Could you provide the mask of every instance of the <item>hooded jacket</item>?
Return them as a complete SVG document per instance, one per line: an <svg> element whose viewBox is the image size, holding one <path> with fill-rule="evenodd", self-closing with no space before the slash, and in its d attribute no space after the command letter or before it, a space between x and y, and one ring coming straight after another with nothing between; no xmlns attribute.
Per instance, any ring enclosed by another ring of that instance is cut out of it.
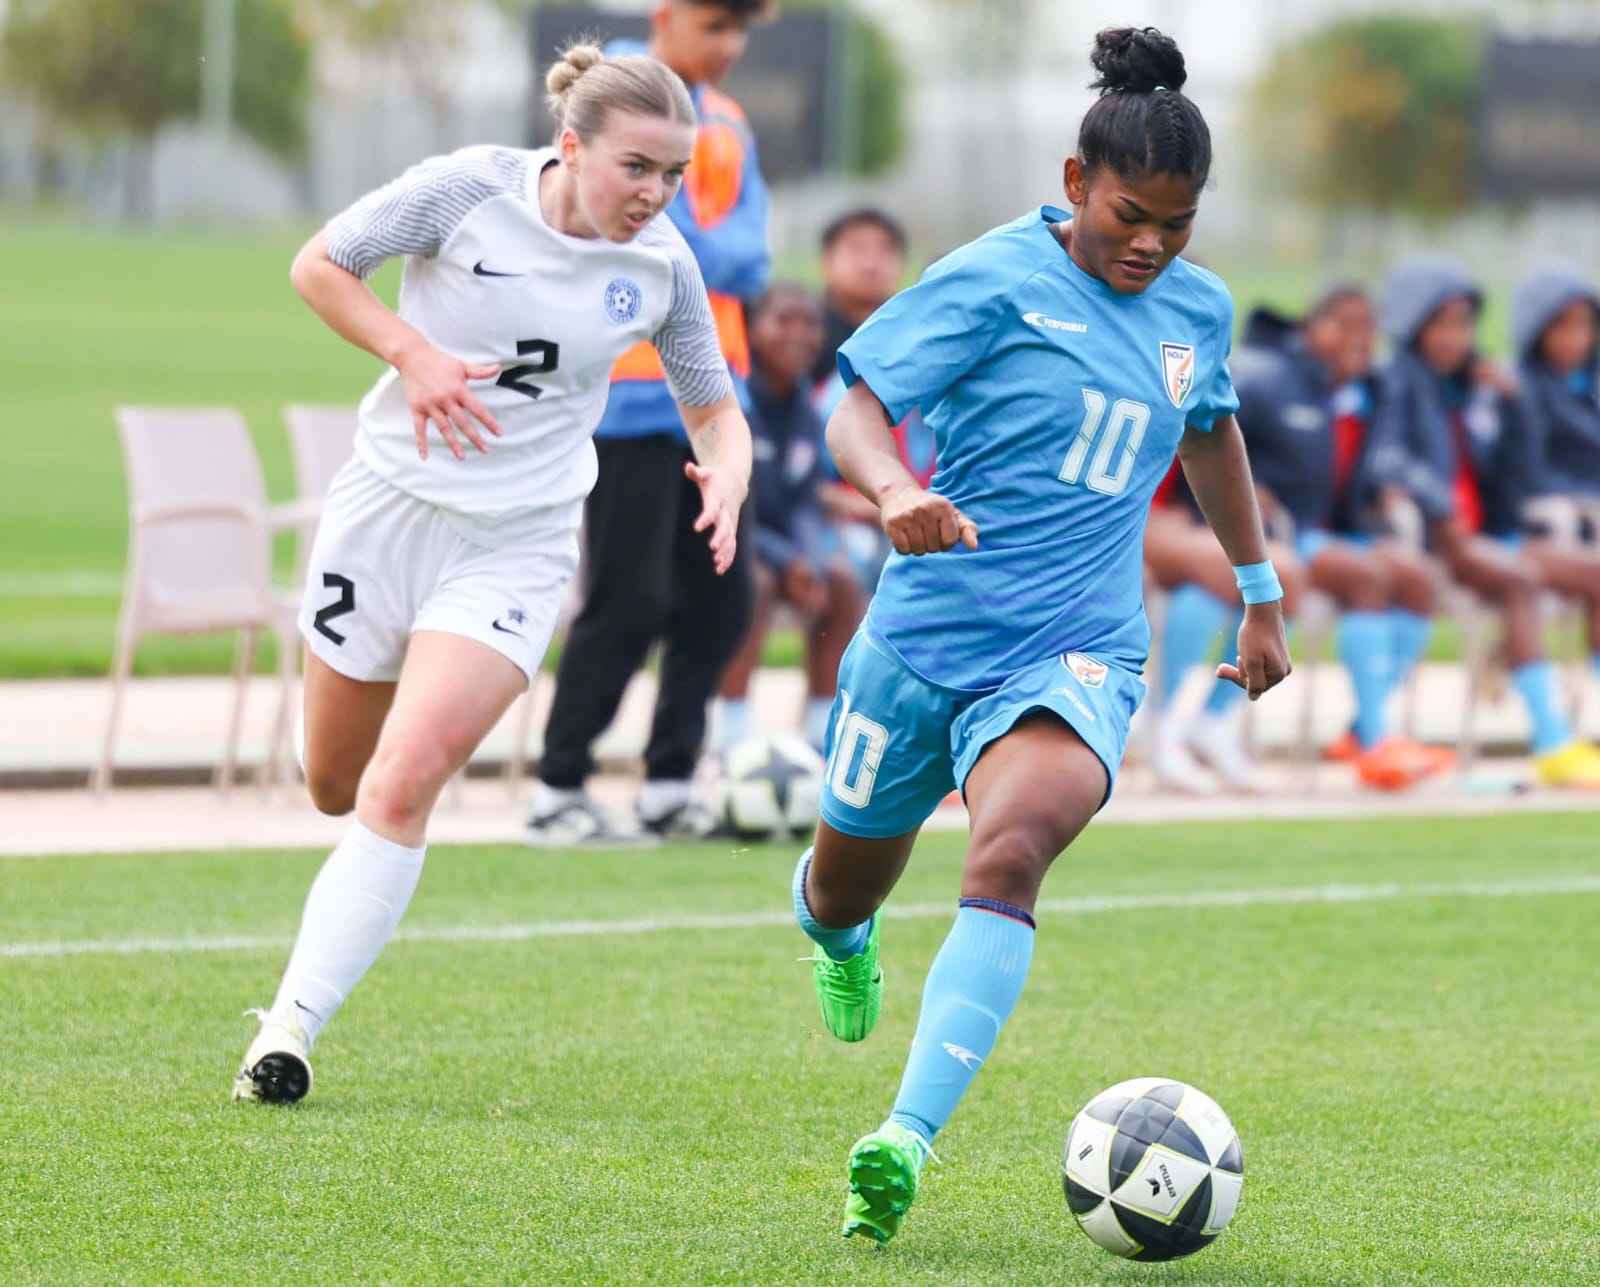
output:
<svg viewBox="0 0 1600 1287"><path fill-rule="evenodd" d="M1429 318L1450 299L1464 296L1481 305L1482 292L1458 261L1443 255L1427 254L1407 258L1391 269L1383 288L1378 322L1396 350L1379 376L1377 404L1371 430L1371 487L1396 486L1412 497L1430 523L1450 518L1456 510L1455 486L1461 449L1465 447L1482 504L1482 530L1495 536L1520 531L1522 503L1533 493L1536 454L1517 402L1488 386L1473 383L1469 371L1445 376L1428 367L1415 348L1418 335Z"/></svg>
<svg viewBox="0 0 1600 1287"><path fill-rule="evenodd" d="M1345 391L1335 389L1327 365L1307 348L1298 323L1265 309L1257 309L1246 321L1241 344L1230 364L1241 405L1236 415L1247 446L1253 478L1272 492L1301 530L1322 529L1349 530L1356 525L1353 506L1367 453L1364 445L1348 478L1336 478L1336 421L1345 409ZM1350 409L1371 404L1368 396L1355 398Z"/></svg>
<svg viewBox="0 0 1600 1287"><path fill-rule="evenodd" d="M1512 339L1522 390L1522 411L1535 445L1535 488L1539 494L1600 495L1600 372L1600 356L1592 350L1584 366L1568 377L1551 370L1538 356L1539 340L1555 317L1572 302L1587 301L1600 313L1600 295L1576 268L1553 266L1534 272L1520 283L1512 302Z"/></svg>

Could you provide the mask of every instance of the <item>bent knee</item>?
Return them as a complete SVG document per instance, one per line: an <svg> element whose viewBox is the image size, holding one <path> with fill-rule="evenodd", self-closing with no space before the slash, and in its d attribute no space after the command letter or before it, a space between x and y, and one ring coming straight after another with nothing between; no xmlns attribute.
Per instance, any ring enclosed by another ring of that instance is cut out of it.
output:
<svg viewBox="0 0 1600 1287"><path fill-rule="evenodd" d="M436 746L399 748L386 752L380 749L363 776L356 795L365 815L368 810L378 819L400 827L428 814L455 766L456 760L442 744Z"/></svg>
<svg viewBox="0 0 1600 1287"><path fill-rule="evenodd" d="M974 837L967 860L965 884L989 896L1030 906L1050 865L1071 840L1080 823L1076 816L1056 816L1050 811L1041 811L1032 818L1005 823L998 828Z"/></svg>
<svg viewBox="0 0 1600 1287"><path fill-rule="evenodd" d="M355 808L358 780L337 775L317 772L308 772L306 781L309 794L314 806L319 812L331 816L345 816Z"/></svg>

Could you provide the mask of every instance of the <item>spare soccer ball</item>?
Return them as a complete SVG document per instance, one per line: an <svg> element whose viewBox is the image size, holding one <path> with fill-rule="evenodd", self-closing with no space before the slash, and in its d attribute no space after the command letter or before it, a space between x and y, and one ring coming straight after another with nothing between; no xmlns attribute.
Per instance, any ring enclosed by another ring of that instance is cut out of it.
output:
<svg viewBox="0 0 1600 1287"><path fill-rule="evenodd" d="M1211 1098L1185 1083L1159 1078L1140 1078L1119 1083L1094 1097L1071 1123L1063 1156L1063 1184L1068 1204L1086 1234L1099 1246L1119 1256L1140 1261L1163 1261L1189 1255L1212 1242L1226 1228L1236 1209L1242 1187L1243 1169L1239 1138L1225 1113Z"/></svg>
<svg viewBox="0 0 1600 1287"><path fill-rule="evenodd" d="M821 756L798 734L788 733L773 736L755 735L734 745L724 756L722 794L724 820L736 834L745 839L777 839L809 832L817 823L825 766Z"/></svg>

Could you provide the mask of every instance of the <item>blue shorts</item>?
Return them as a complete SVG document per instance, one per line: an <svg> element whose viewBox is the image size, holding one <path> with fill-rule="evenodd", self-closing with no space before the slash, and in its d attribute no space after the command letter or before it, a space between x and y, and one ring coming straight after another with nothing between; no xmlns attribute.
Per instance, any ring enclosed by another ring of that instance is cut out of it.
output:
<svg viewBox="0 0 1600 1287"><path fill-rule="evenodd" d="M1323 550L1336 543L1345 543L1365 549L1372 548L1378 537L1368 533L1354 533L1336 532L1326 529L1312 528L1299 531L1295 539L1295 552L1303 564L1309 565Z"/></svg>
<svg viewBox="0 0 1600 1287"><path fill-rule="evenodd" d="M962 787L983 750L1035 710L1051 711L1069 725L1099 758L1107 771L1109 795L1124 753L1130 723L1143 698L1146 684L1138 674L1078 651L1051 657L1013 675L997 689L975 693L942 688L918 676L883 643L863 628L857 632L842 659L826 744L827 768L820 815L832 828L850 835L873 838L897 836L918 828L953 788Z"/></svg>

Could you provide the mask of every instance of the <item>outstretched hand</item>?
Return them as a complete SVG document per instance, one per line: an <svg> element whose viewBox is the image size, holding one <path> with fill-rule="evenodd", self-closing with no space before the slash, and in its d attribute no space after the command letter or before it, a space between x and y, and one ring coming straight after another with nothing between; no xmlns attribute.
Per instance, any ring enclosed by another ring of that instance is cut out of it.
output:
<svg viewBox="0 0 1600 1287"><path fill-rule="evenodd" d="M465 363L427 344L418 344L396 363L412 418L419 458L428 459L428 427L433 424L457 460L464 460L467 453L461 442L463 438L482 454L489 450L479 427L496 437L503 433L494 416L468 387L468 380L493 379L499 374L500 366Z"/></svg>
<svg viewBox="0 0 1600 1287"><path fill-rule="evenodd" d="M978 526L945 497L909 485L886 495L880 507L880 522L896 550L901 554L920 555L948 550L959 542L971 550L978 547Z"/></svg>
<svg viewBox="0 0 1600 1287"><path fill-rule="evenodd" d="M1246 690L1250 700L1254 701L1289 675L1292 669L1280 601L1248 605L1238 637L1238 654L1234 665L1223 663L1216 668L1215 677L1233 682Z"/></svg>
<svg viewBox="0 0 1600 1287"><path fill-rule="evenodd" d="M704 467L693 461L685 463L685 474L701 490L702 510L694 525L695 532L710 531L709 545L713 555L716 572L720 575L727 571L735 558L739 512L745 498L745 489L714 467Z"/></svg>

